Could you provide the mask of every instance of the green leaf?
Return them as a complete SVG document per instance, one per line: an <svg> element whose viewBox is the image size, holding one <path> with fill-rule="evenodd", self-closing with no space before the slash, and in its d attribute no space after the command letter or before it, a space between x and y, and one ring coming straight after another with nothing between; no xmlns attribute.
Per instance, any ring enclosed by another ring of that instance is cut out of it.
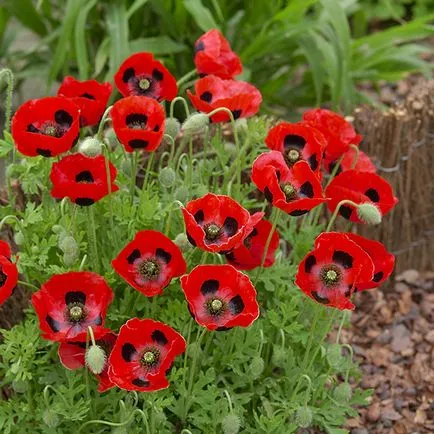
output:
<svg viewBox="0 0 434 434"><path fill-rule="evenodd" d="M47 35L47 30L45 24L42 19L38 12L34 6L32 0L7 0L7 9L10 14L14 16L28 29L41 36Z"/></svg>
<svg viewBox="0 0 434 434"><path fill-rule="evenodd" d="M278 21L290 22L294 23L300 21L303 17L307 9L318 2L318 0L293 0L282 10L277 13L272 19Z"/></svg>
<svg viewBox="0 0 434 434"><path fill-rule="evenodd" d="M2 158L6 156L11 152L13 148L13 144L5 140L0 140L0 158Z"/></svg>
<svg viewBox="0 0 434 434"><path fill-rule="evenodd" d="M185 7L193 17L197 25L205 32L213 28L219 28L210 10L204 6L200 0L184 0Z"/></svg>
<svg viewBox="0 0 434 434"><path fill-rule="evenodd" d="M130 53L130 49L128 41L129 35L128 25L126 11L126 6L125 2L117 0L119 1L112 2L108 5L106 11L107 15L106 20L107 20L108 32L110 39L110 74L113 75L114 73L125 59Z"/></svg>
<svg viewBox="0 0 434 434"><path fill-rule="evenodd" d="M145 51L150 52L161 55L169 54L173 54L185 51L188 48L183 43L177 42L173 40L167 36L157 36L159 37L139 38L130 42L130 49L131 53Z"/></svg>
<svg viewBox="0 0 434 434"><path fill-rule="evenodd" d="M94 73L95 76L99 75L102 71L103 70L108 58L109 54L110 41L108 37L106 37L101 43L99 47L95 56L95 60Z"/></svg>
<svg viewBox="0 0 434 434"><path fill-rule="evenodd" d="M72 35L77 16L85 0L68 0L61 28L61 33L56 46L48 75L48 84L51 84L56 78L58 74L65 66L66 59L69 52L70 42L72 38Z"/></svg>
<svg viewBox="0 0 434 434"><path fill-rule="evenodd" d="M89 78L89 65L87 44L86 37L86 23L87 17L90 11L96 4L98 0L92 0L79 12L75 26L75 47L76 51L77 63L79 71L80 79L85 80Z"/></svg>
<svg viewBox="0 0 434 434"><path fill-rule="evenodd" d="M150 0L136 0L130 7L127 12L127 20L129 20L134 14L137 11L149 1Z"/></svg>

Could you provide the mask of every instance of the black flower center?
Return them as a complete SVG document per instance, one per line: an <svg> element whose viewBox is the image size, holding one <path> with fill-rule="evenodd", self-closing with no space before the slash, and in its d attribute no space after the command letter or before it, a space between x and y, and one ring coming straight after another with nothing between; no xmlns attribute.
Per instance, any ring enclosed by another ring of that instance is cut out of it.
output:
<svg viewBox="0 0 434 434"><path fill-rule="evenodd" d="M146 128L147 121L148 119L146 115L138 113L133 113L126 116L126 123L128 128L138 130L142 130Z"/></svg>
<svg viewBox="0 0 434 434"><path fill-rule="evenodd" d="M7 275L0 270L0 287L2 287L5 283L7 279Z"/></svg>
<svg viewBox="0 0 434 434"><path fill-rule="evenodd" d="M67 308L67 318L70 322L77 323L82 321L87 315L86 309L82 303L75 302L70 304L69 304Z"/></svg>
<svg viewBox="0 0 434 434"><path fill-rule="evenodd" d="M58 125L52 122L47 122L39 129L41 130L37 131L44 135L57 138L62 137L64 133L64 129L62 128Z"/></svg>
<svg viewBox="0 0 434 434"><path fill-rule="evenodd" d="M332 264L325 266L321 269L320 273L320 277L326 286L334 286L338 284L340 282L342 275L340 268L333 264Z"/></svg>
<svg viewBox="0 0 434 434"><path fill-rule="evenodd" d="M210 223L212 224L209 224L204 227L205 235L206 239L210 241L214 241L214 240L218 239L222 232L222 228L214 223Z"/></svg>
<svg viewBox="0 0 434 434"><path fill-rule="evenodd" d="M285 183L280 185L282 192L285 194L286 200L287 201L295 200L297 198L298 194L297 189L290 183Z"/></svg>
<svg viewBox="0 0 434 434"><path fill-rule="evenodd" d="M160 274L160 266L156 260L151 259L143 262L139 265L138 270L140 274L144 277L148 279L152 279L156 277Z"/></svg>
<svg viewBox="0 0 434 434"><path fill-rule="evenodd" d="M159 361L160 357L160 351L156 348L148 348L144 350L140 359L140 363L144 366L148 368L151 368L157 365Z"/></svg>
<svg viewBox="0 0 434 434"><path fill-rule="evenodd" d="M226 303L222 300L219 298L210 298L210 299L206 301L206 308L210 315L214 316L218 316L222 314L226 309Z"/></svg>

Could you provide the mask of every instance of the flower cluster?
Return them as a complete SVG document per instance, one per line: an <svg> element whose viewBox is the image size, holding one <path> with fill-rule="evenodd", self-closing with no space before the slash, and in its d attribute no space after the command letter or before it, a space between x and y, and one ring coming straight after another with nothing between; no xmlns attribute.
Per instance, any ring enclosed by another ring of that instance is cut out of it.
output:
<svg viewBox="0 0 434 434"><path fill-rule="evenodd" d="M189 312L198 324L206 329L219 331L250 326L260 315L256 286L243 271L273 266L280 241L277 225L279 213L283 212L292 218L310 213L312 220L319 217L313 210L325 202L335 218L338 213L353 222L370 223L377 221L394 207L397 201L388 183L375 173L375 164L357 148L362 139L344 118L328 110L316 109L305 112L300 123L281 122L270 130L265 140L269 151L258 156L252 166L251 179L273 208L274 216L270 221L264 219L265 212L250 212L230 196L210 192L183 205L181 209L185 225L185 235L191 245L208 253L220 255L228 264L195 264L190 271L179 245L162 232L150 229L140 230L111 261L112 268L127 284L146 297L162 296L164 288L178 278ZM109 157L92 150L89 140L100 142L105 121L110 118L118 141L126 153L153 152L159 148L166 130L166 114L162 102L174 100L178 92L178 84L167 68L150 53L137 53L125 60L113 79L122 98L106 109L112 90L111 84L65 78L56 96L25 102L15 113L12 123L12 135L18 150L25 156L59 157L51 166L52 196L56 199L67 199L79 206L90 206L112 194L123 194L116 182L117 170ZM72 271L51 276L32 297L43 338L59 343L59 358L67 369L76 369L86 365L98 378L100 392L115 386L128 390L151 391L169 387L167 375L176 357L186 350L184 337L168 325L153 319L130 318L116 333L105 325L107 311L115 295L103 276L92 271ZM295 282L307 296L319 303L340 309L353 309L352 294L377 287L391 275L395 258L379 243L352 233L340 233L327 230L315 240L314 248L300 263ZM196 40L194 60L200 77L194 84L194 93L187 91L188 97L201 116L215 123L249 117L257 113L262 99L260 92L253 85L233 78L242 72L242 62L219 31L211 30ZM3 243L0 247L0 302L8 297L17 282L17 269L10 259L10 248ZM75 146L83 129L99 124L98 133L76 150Z"/></svg>

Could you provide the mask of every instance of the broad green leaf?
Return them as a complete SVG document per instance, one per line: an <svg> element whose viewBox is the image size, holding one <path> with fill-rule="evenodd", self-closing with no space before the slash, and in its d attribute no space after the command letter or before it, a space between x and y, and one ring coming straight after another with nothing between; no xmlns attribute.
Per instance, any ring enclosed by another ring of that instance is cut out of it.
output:
<svg viewBox="0 0 434 434"><path fill-rule="evenodd" d="M130 50L133 54L135 52L146 51L161 55L168 54L173 54L185 51L188 48L183 43L177 42L173 40L167 36L159 36L157 37L141 38L131 41L130 42Z"/></svg>
<svg viewBox="0 0 434 434"><path fill-rule="evenodd" d="M150 0L136 0L129 8L127 12L127 20L129 20L134 14L137 11L149 1Z"/></svg>
<svg viewBox="0 0 434 434"><path fill-rule="evenodd" d="M86 35L86 23L87 17L90 11L96 4L98 0L92 0L79 12L75 26L75 47L76 51L77 63L79 71L80 79L85 80L89 78L89 65L87 44Z"/></svg>
<svg viewBox="0 0 434 434"><path fill-rule="evenodd" d="M285 8L277 13L272 19L276 21L293 22L299 22L303 17L307 9L318 2L318 0L292 0Z"/></svg>
<svg viewBox="0 0 434 434"><path fill-rule="evenodd" d="M203 5L201 0L184 0L185 7L190 13L193 17L197 25L205 32L213 28L219 28L210 10Z"/></svg>
<svg viewBox="0 0 434 434"><path fill-rule="evenodd" d="M9 13L17 18L24 26L38 35L43 36L47 34L47 30L44 22L42 18L38 13L33 4L32 0L6 0L6 6Z"/></svg>
<svg viewBox="0 0 434 434"><path fill-rule="evenodd" d="M10 16L10 15L6 8L2 7L0 7L0 43L2 40L2 38L6 28L6 26L9 20Z"/></svg>
<svg viewBox="0 0 434 434"><path fill-rule="evenodd" d="M96 76L100 74L104 68L104 67L107 62L107 61L109 54L110 40L107 36L102 42L99 47L95 56L94 76Z"/></svg>

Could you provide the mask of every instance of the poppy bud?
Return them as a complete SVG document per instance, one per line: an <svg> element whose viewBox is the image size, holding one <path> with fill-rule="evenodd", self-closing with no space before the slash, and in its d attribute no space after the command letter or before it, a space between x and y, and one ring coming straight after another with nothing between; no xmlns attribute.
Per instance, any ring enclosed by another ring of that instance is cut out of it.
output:
<svg viewBox="0 0 434 434"><path fill-rule="evenodd" d="M111 434L128 434L128 431L126 427L120 426L121 427L116 427L112 429Z"/></svg>
<svg viewBox="0 0 434 434"><path fill-rule="evenodd" d="M342 355L341 350L341 346L338 344L331 344L327 349L327 355L326 353L327 360L331 368L337 370L341 369L345 359Z"/></svg>
<svg viewBox="0 0 434 434"><path fill-rule="evenodd" d="M237 153L237 148L234 144L230 142L226 142L224 145L224 151L229 154L232 155L236 155Z"/></svg>
<svg viewBox="0 0 434 434"><path fill-rule="evenodd" d="M28 384L26 381L20 380L14 380L12 383L12 387L15 392L20 393L25 393L28 389Z"/></svg>
<svg viewBox="0 0 434 434"><path fill-rule="evenodd" d="M75 239L70 235L66 235L66 233L59 235L59 240L58 245L61 250L65 253L69 253L70 254L76 253L79 249L78 250L78 245Z"/></svg>
<svg viewBox="0 0 434 434"><path fill-rule="evenodd" d="M131 163L129 159L126 158L122 160L120 165L120 169L125 175L130 176L131 174Z"/></svg>
<svg viewBox="0 0 434 434"><path fill-rule="evenodd" d="M106 362L106 354L104 350L98 345L91 345L86 352L85 356L85 360L86 364L91 372L95 374L100 374L104 369Z"/></svg>
<svg viewBox="0 0 434 434"><path fill-rule="evenodd" d="M174 186L176 182L176 175L175 171L171 168L170 167L166 167L162 169L161 169L159 173L158 178L160 182L163 187L170 188Z"/></svg>
<svg viewBox="0 0 434 434"><path fill-rule="evenodd" d="M102 147L102 143L97 139L93 137L89 137L85 139L80 143L78 148L79 152L89 157L95 157L101 154Z"/></svg>
<svg viewBox="0 0 434 434"><path fill-rule="evenodd" d="M311 425L313 418L312 411L309 407L305 406L298 408L295 414L295 421L298 426L302 428L307 428Z"/></svg>
<svg viewBox="0 0 434 434"><path fill-rule="evenodd" d="M286 358L287 354L286 355L286 350L279 346L275 346L273 350L272 359L273 364L279 367L284 367L286 362Z"/></svg>
<svg viewBox="0 0 434 434"><path fill-rule="evenodd" d="M248 130L248 126L247 119L243 118L242 118L235 120L235 127L238 132L247 132Z"/></svg>
<svg viewBox="0 0 434 434"><path fill-rule="evenodd" d="M209 188L207 186L203 185L199 185L196 190L196 194L198 197L202 197L208 193L209 192Z"/></svg>
<svg viewBox="0 0 434 434"><path fill-rule="evenodd" d="M179 247L182 252L186 252L190 250L192 247L192 246L188 240L188 238L186 234L184 233L179 233L175 238L174 243Z"/></svg>
<svg viewBox="0 0 434 434"><path fill-rule="evenodd" d="M165 124L165 134L169 136L174 140L175 140L181 128L181 125L178 119L171 117L170 117L166 119Z"/></svg>
<svg viewBox="0 0 434 434"><path fill-rule="evenodd" d="M351 399L352 395L352 391L351 386L347 383L342 383L336 387L333 393L333 396L336 401L340 403L348 403Z"/></svg>
<svg viewBox="0 0 434 434"><path fill-rule="evenodd" d="M190 138L194 135L196 135L204 133L205 129L209 124L209 117L202 113L193 113L186 119L182 126L182 130L186 138Z"/></svg>
<svg viewBox="0 0 434 434"><path fill-rule="evenodd" d="M39 250L38 246L35 245L31 247L31 252L36 255L37 253L38 255Z"/></svg>
<svg viewBox="0 0 434 434"><path fill-rule="evenodd" d="M19 231L15 233L14 238L14 242L19 246L23 244L24 244L24 236L22 232L20 231Z"/></svg>
<svg viewBox="0 0 434 434"><path fill-rule="evenodd" d="M225 416L222 421L222 430L224 434L238 434L241 424L240 418L236 415L232 413Z"/></svg>
<svg viewBox="0 0 434 434"><path fill-rule="evenodd" d="M363 203L357 206L357 215L361 221L371 225L376 225L382 222L382 215L379 209L374 205L370 203Z"/></svg>
<svg viewBox="0 0 434 434"><path fill-rule="evenodd" d="M264 361L261 357L257 356L252 359L250 367L250 371L252 375L253 378L256 379L262 375L264 368Z"/></svg>
<svg viewBox="0 0 434 434"><path fill-rule="evenodd" d="M185 186L183 185L176 189L174 195L175 199L183 203L185 203L189 197L190 191L189 193L189 189Z"/></svg>
<svg viewBox="0 0 434 434"><path fill-rule="evenodd" d="M77 252L65 252L63 256L63 261L64 265L68 268L72 267L76 262L78 258L78 256Z"/></svg>
<svg viewBox="0 0 434 434"><path fill-rule="evenodd" d="M60 421L60 419L58 415L50 408L49 408L44 411L43 416L43 420L46 425L51 428L55 428L59 425Z"/></svg>
<svg viewBox="0 0 434 434"><path fill-rule="evenodd" d="M60 234L65 231L63 227L61 225L57 225L57 224L52 226L52 232L56 234Z"/></svg>
<svg viewBox="0 0 434 434"><path fill-rule="evenodd" d="M118 144L119 143L115 132L113 128L109 128L105 130L104 136L106 141L107 141L111 148L115 148Z"/></svg>

